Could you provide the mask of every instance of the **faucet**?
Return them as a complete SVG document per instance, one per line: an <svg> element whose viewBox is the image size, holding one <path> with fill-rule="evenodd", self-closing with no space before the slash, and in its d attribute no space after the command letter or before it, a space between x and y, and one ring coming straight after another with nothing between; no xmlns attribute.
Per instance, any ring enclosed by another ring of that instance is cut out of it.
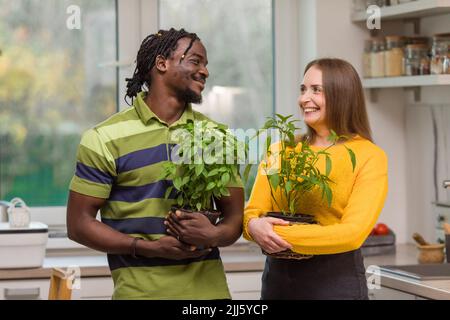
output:
<svg viewBox="0 0 450 320"><path fill-rule="evenodd" d="M446 188L450 188L450 180L444 180L443 183L443 187Z"/></svg>

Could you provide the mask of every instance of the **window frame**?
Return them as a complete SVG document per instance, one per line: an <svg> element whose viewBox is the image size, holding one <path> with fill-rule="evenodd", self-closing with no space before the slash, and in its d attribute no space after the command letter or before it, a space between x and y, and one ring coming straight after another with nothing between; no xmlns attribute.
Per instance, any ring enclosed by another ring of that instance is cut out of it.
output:
<svg viewBox="0 0 450 320"><path fill-rule="evenodd" d="M273 47L274 95L273 101L274 113L291 114L298 109L295 103L298 95L301 76L299 65L299 29L300 3L296 0L272 0ZM126 90L125 77L129 77L134 70L134 59L141 42L146 35L157 32L159 27L159 0L116 0L117 19L116 23L117 41L117 60L115 64L118 84L117 97L118 110L122 110L128 107L123 100ZM52 225L65 225L66 213L66 206L45 207L31 207L32 219ZM291 72L299 69L298 73Z"/></svg>

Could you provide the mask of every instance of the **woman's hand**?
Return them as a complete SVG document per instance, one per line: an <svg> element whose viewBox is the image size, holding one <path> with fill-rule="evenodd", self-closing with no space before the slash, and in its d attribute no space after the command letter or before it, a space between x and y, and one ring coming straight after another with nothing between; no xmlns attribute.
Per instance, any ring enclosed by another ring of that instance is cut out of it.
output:
<svg viewBox="0 0 450 320"><path fill-rule="evenodd" d="M287 242L278 235L273 231L273 225L280 225L285 226L289 225L289 222L279 219L271 217L264 217L262 218L254 218L249 221L248 226L248 231L251 236L255 241L262 249L268 253L275 253L283 251L292 248L292 245Z"/></svg>

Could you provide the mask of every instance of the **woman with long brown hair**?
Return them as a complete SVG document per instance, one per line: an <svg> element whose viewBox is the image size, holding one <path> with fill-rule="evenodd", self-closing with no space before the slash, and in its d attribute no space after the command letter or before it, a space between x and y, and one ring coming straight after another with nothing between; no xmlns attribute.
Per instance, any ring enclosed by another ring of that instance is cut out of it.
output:
<svg viewBox="0 0 450 320"><path fill-rule="evenodd" d="M383 207L388 188L387 171L387 158L383 150L373 143L366 109L362 84L356 71L348 62L338 59L320 59L311 62L306 67L298 101L308 130L299 143L307 140L313 150L317 151L331 146L328 139L332 130L349 138L327 149L334 165L330 175L333 200L330 207L322 198L321 190L315 189L300 195L296 206L297 212L313 214L318 224L312 225L290 225L283 220L264 216L266 212L281 211L275 203L281 203L281 199L272 200L270 194L270 186L260 167L244 217L244 237L255 242L269 254L290 249L295 252L313 256L309 259L299 260L289 260L267 257L262 280L262 299L368 299L368 294L363 261L360 248L374 226ZM348 157L346 146L356 154L356 166L354 171ZM325 160L321 159L316 166L325 173Z"/></svg>

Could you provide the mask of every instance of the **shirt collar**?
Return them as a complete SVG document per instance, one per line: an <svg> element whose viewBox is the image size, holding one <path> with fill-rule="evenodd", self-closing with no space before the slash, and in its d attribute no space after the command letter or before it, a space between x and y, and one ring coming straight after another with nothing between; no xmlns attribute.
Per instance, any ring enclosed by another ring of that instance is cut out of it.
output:
<svg viewBox="0 0 450 320"><path fill-rule="evenodd" d="M139 92L137 96L133 103L133 105L138 113L139 117L144 124L144 125L148 125L150 120L154 120L169 127L167 123L159 118L151 109L144 100L145 92ZM185 109L181 117L176 121L170 125L172 127L180 125L185 124L189 121L194 121L194 114L190 102Z"/></svg>

